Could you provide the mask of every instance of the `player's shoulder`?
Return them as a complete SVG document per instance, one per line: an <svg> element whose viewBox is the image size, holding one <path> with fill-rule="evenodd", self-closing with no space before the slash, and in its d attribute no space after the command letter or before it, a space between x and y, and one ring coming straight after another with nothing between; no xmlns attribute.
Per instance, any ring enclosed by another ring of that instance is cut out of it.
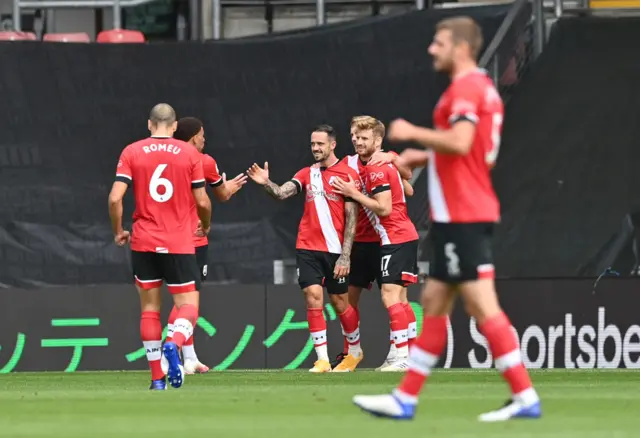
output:
<svg viewBox="0 0 640 438"><path fill-rule="evenodd" d="M484 92L489 87L493 87L493 83L486 71L479 69L476 71L468 73L454 80L451 84L450 89L456 91L480 93Z"/></svg>
<svg viewBox="0 0 640 438"><path fill-rule="evenodd" d="M216 165L217 163L216 161L211 155L203 153L200 153L200 158L204 166L205 165Z"/></svg>

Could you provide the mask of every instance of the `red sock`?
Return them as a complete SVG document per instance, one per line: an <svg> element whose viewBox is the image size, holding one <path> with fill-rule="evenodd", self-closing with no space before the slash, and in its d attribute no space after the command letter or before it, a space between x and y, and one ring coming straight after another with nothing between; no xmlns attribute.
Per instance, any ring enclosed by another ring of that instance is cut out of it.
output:
<svg viewBox="0 0 640 438"><path fill-rule="evenodd" d="M393 332L394 342L397 349L408 346L408 319L402 303L397 303L388 308L391 324L391 331Z"/></svg>
<svg viewBox="0 0 640 438"><path fill-rule="evenodd" d="M319 360L329 360L327 350L327 346L326 321L324 317L322 308L307 308L307 314L308 324L311 336L317 356Z"/></svg>
<svg viewBox="0 0 640 438"><path fill-rule="evenodd" d="M339 316L343 330L345 333L345 339L347 342L347 351L348 353L348 348L351 344L351 346L358 345L360 341L359 322L357 314L355 310L352 306L348 306L346 310L341 314Z"/></svg>
<svg viewBox="0 0 640 438"><path fill-rule="evenodd" d="M162 346L162 326L160 320L160 312L151 312L147 311L141 313L140 330L141 336L152 375L152 380L156 380L164 378L164 373L161 368Z"/></svg>
<svg viewBox="0 0 640 438"><path fill-rule="evenodd" d="M421 334L417 339L411 351L409 364L410 368L405 375L398 389L402 395L408 398L408 402L417 402L417 397L431 371L435 366L447 343L447 316L441 316L433 317L425 316L423 320L423 329Z"/></svg>
<svg viewBox="0 0 640 438"><path fill-rule="evenodd" d="M180 349L193 334L194 328L198 318L198 308L193 305L187 304L181 306L178 310L177 318L174 322L174 330L172 342Z"/></svg>
<svg viewBox="0 0 640 438"><path fill-rule="evenodd" d="M410 303L403 303L403 307L408 319L408 344L410 349L413 346L417 337L417 323L415 314L412 307Z"/></svg>
<svg viewBox="0 0 640 438"><path fill-rule="evenodd" d="M173 325L176 319L178 314L178 310L176 306L174 305L169 315L168 320L168 326L167 335L165 341L166 342L172 342L173 334Z"/></svg>
<svg viewBox="0 0 640 438"><path fill-rule="evenodd" d="M522 362L520 350L517 339L511 328L511 324L507 316L503 312L486 321L479 327L480 331L486 338L495 362L496 368L501 372L503 377L508 383L511 389L513 395L517 395L528 389L532 388L532 384L527 370Z"/></svg>

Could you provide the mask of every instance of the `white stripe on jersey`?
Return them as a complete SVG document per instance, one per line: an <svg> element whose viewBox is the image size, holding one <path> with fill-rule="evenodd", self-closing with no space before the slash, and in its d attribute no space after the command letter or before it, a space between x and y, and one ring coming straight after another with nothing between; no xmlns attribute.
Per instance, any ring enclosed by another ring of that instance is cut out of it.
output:
<svg viewBox="0 0 640 438"><path fill-rule="evenodd" d="M446 223L450 222L450 214L447 206L439 176L437 173L436 160L436 154L432 154L428 162L428 192L433 222Z"/></svg>
<svg viewBox="0 0 640 438"><path fill-rule="evenodd" d="M342 254L342 246L337 231L333 222L328 202L324 196L314 196L314 202L316 211L325 241L329 253ZM310 168L310 178L313 182L314 177L322 181L321 169L317 168Z"/></svg>

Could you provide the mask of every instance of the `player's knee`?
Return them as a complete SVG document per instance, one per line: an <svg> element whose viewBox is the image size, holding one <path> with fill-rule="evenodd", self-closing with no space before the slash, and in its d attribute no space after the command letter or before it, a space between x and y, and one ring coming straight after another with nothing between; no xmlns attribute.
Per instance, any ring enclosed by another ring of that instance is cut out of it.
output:
<svg viewBox="0 0 640 438"><path fill-rule="evenodd" d="M381 293L382 301L385 307L388 308L392 306L401 302L402 286L394 284L383 284L381 289Z"/></svg>
<svg viewBox="0 0 640 438"><path fill-rule="evenodd" d="M341 314L345 312L349 306L349 299L348 294L330 294L330 300L332 305L338 314Z"/></svg>
<svg viewBox="0 0 640 438"><path fill-rule="evenodd" d="M318 308L323 306L323 291L322 286L317 285L313 285L308 287L303 290L307 307L308 308Z"/></svg>
<svg viewBox="0 0 640 438"><path fill-rule="evenodd" d="M191 305L199 308L199 291L194 291L190 292L175 294L173 294L174 303L177 308L186 305Z"/></svg>
<svg viewBox="0 0 640 438"><path fill-rule="evenodd" d="M492 280L478 280L461 285L460 289L463 297L465 309L468 315L476 319L477 323L481 324L485 321L497 315L502 311L496 294L494 285Z"/></svg>
<svg viewBox="0 0 640 438"><path fill-rule="evenodd" d="M354 307L358 307L360 297L362 289L357 287L351 286L349 286L348 292L348 296L349 304Z"/></svg>

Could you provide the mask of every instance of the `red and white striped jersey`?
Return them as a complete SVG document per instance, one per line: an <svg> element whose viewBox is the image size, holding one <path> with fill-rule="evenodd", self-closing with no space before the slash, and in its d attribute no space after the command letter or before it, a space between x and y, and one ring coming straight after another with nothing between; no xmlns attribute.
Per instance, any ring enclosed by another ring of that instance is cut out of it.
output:
<svg viewBox="0 0 640 438"><path fill-rule="evenodd" d="M475 137L470 152L464 155L433 153L428 163L428 182L431 217L434 222L447 223L497 222L500 218L500 206L491 181L490 171L495 163L499 150L504 110L503 102L493 83L484 71L476 70L454 79L439 101L434 111L434 124L437 130L448 130L457 122L463 120L473 122L476 126Z"/></svg>
<svg viewBox="0 0 640 438"><path fill-rule="evenodd" d="M380 238L374 227L375 217L374 213L360 205L359 209L356 230L355 242L379 242ZM362 162L357 154L356 154L345 157L342 161L359 174L362 189L360 190L367 195L365 184L366 164Z"/></svg>
<svg viewBox="0 0 640 438"><path fill-rule="evenodd" d="M380 237L381 246L393 244L399 244L408 242L418 240L419 236L413 224L408 215L405 195L401 177L397 169L391 163L383 166L367 166L365 176L365 184L369 192L372 196L385 191L391 191L392 203L392 211L388 216L384 217L373 216L374 220L374 226Z"/></svg>
<svg viewBox="0 0 640 438"><path fill-rule="evenodd" d="M216 162L214 158L207 154L202 154L202 162L205 180L208 185L212 187L218 187L223 183L222 176L221 176ZM191 209L192 213L191 213L194 231L196 230L199 222L199 219L194 199ZM209 244L207 236L201 237L194 235L194 244L195 248Z"/></svg>
<svg viewBox="0 0 640 438"><path fill-rule="evenodd" d="M360 175L343 162L338 162L332 166L318 168L308 167L301 170L295 174L292 180L297 186L299 192L304 190L306 196L304 210L299 226L296 249L300 249L341 254L345 222L345 202L350 200L335 192L331 184L335 178L341 178L347 182L349 174L355 182L357 188L361 191Z"/></svg>

